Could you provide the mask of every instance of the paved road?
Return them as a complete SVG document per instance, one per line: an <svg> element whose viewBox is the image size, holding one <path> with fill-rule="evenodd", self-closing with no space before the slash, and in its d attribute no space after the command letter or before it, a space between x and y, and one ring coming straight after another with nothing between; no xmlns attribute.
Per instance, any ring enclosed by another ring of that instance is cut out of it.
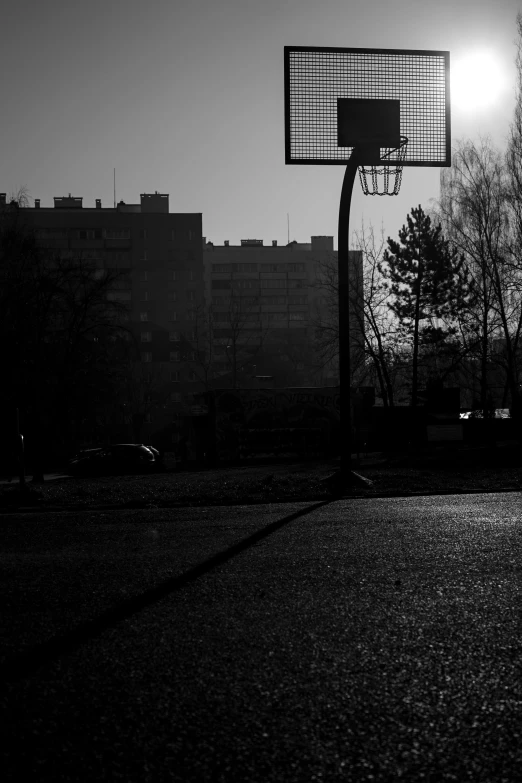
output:
<svg viewBox="0 0 522 783"><path fill-rule="evenodd" d="M522 495L510 494L349 501L242 508L11 516L3 521L2 565L4 676L2 704L8 717L2 779L12 781L258 781L488 781L522 781Z"/></svg>

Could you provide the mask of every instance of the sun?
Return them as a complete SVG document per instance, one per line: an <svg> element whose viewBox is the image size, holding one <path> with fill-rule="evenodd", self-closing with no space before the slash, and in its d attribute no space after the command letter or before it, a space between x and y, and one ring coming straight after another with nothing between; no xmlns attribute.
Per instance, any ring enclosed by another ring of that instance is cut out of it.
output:
<svg viewBox="0 0 522 783"><path fill-rule="evenodd" d="M484 50L467 54L455 59L451 67L451 100L453 106L464 111L481 110L492 108L507 87L507 79L498 57L491 51Z"/></svg>

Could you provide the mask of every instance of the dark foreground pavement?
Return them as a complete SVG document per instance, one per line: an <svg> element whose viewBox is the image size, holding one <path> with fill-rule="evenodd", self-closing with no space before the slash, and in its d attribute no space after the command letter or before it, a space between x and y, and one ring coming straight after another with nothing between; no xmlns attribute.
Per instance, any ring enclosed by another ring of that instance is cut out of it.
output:
<svg viewBox="0 0 522 783"><path fill-rule="evenodd" d="M488 781L522 781L522 497L521 493L398 499L347 500L325 503L204 509L7 516L2 522L2 607L4 744L3 779L11 781L264 781Z"/></svg>

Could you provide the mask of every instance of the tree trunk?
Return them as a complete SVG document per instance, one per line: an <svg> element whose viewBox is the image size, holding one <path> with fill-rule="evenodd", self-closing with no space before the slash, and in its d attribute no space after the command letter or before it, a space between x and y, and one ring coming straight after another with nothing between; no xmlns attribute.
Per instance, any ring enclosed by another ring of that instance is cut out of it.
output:
<svg viewBox="0 0 522 783"><path fill-rule="evenodd" d="M43 456L43 445L41 416L40 416L39 412L34 412L32 419L32 483L44 483Z"/></svg>
<svg viewBox="0 0 522 783"><path fill-rule="evenodd" d="M421 286L422 282L422 260L419 258L419 264L416 295L414 325L413 347L412 370L412 406L416 407L417 403L418 365L418 353L419 333L420 311Z"/></svg>
<svg viewBox="0 0 522 783"><path fill-rule="evenodd" d="M482 328L481 363L480 394L480 402L482 411L483 419L487 418L488 403L487 394L488 389L487 380L487 366L488 344L488 311L486 285L487 283L485 270L484 268L482 277L484 289L483 296Z"/></svg>

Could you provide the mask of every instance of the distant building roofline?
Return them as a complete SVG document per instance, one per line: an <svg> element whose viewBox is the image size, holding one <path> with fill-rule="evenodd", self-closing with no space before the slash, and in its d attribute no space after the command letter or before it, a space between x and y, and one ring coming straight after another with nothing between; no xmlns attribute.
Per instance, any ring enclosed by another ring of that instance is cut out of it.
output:
<svg viewBox="0 0 522 783"><path fill-rule="evenodd" d="M231 244L229 240L224 240L222 244L217 244L204 236L204 246L211 248L221 248L240 249L246 247L251 247L267 249L278 248L292 248L294 247L311 250L314 245L323 247L325 249L333 249L333 245L334 237L330 235L319 236L314 234L309 242L300 242L293 240L286 244L279 245L277 240L272 240L269 244L265 245L263 239L242 239L239 244Z"/></svg>
<svg viewBox="0 0 522 783"><path fill-rule="evenodd" d="M122 200L110 206L102 206L102 200L98 198L95 199L95 204L91 207L85 207L83 204L83 197L74 196L70 193L64 196L57 196L53 197L53 206L46 206L41 203L41 198L34 198L34 207L24 207L28 209L51 210L99 210L117 212L132 212L137 213L141 212L154 213L169 213L169 194L156 192L153 193L140 193L140 203L129 204ZM7 206L7 201L6 193L0 193L0 206ZM187 214L203 214L201 213L184 213Z"/></svg>

